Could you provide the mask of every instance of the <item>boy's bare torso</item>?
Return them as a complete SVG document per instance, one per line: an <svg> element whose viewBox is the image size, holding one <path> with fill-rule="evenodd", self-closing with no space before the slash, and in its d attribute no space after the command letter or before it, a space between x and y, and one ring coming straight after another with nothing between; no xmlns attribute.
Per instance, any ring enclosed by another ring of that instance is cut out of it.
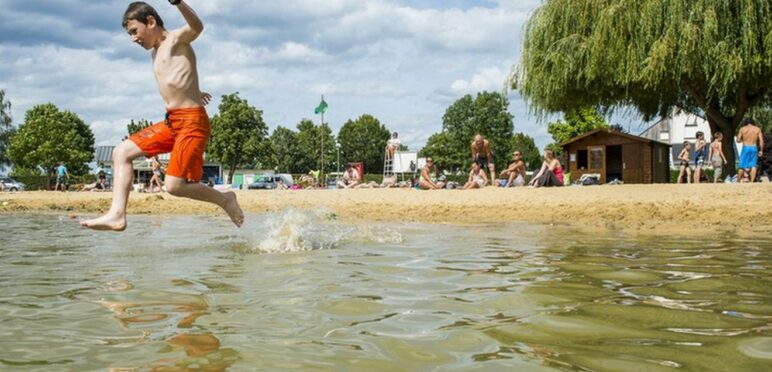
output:
<svg viewBox="0 0 772 372"><path fill-rule="evenodd" d="M167 110L202 106L195 52L189 43L180 42L177 31L168 31L158 47L152 54L153 60L153 69L160 93L165 103Z"/></svg>

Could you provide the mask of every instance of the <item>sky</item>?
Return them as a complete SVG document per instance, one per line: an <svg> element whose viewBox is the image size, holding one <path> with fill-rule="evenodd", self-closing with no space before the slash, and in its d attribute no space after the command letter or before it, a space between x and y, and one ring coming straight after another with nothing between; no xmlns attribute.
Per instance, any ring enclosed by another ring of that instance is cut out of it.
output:
<svg viewBox="0 0 772 372"><path fill-rule="evenodd" d="M388 129L399 132L403 143L413 150L422 148L429 136L441 130L443 114L449 105L464 95L486 90L507 93L516 131L533 136L540 149L551 142L545 121L536 119L516 92L506 91L506 80L519 59L524 25L530 14L540 5L541 0L207 0L187 0L205 24L205 31L194 43L202 89L216 97L208 108L210 115L216 114L221 95L236 93L263 112L263 117L272 132L279 125L293 129L305 117L320 122L313 112L323 94L330 108L324 118L336 134L346 121L368 113L378 118ZM115 145L126 135L126 124L132 119L162 120L165 110L152 73L150 53L132 42L120 25L128 0L0 0L0 87L11 102L15 126L23 122L25 112L35 105L49 102L78 114L93 129L97 145ZM180 27L184 21L179 11L165 0L146 1L157 9L168 29Z"/></svg>

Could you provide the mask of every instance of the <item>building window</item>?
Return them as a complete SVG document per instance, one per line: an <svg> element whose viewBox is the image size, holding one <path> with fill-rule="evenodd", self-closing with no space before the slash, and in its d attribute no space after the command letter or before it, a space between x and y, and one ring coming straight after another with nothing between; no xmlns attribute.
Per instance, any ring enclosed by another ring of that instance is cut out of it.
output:
<svg viewBox="0 0 772 372"><path fill-rule="evenodd" d="M603 147L588 147L589 153L589 161L590 169L603 169Z"/></svg>

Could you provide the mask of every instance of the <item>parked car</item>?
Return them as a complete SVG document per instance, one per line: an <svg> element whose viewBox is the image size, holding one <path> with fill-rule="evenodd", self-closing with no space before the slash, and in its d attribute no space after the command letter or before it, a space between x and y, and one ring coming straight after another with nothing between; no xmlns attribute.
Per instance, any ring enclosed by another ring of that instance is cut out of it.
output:
<svg viewBox="0 0 772 372"><path fill-rule="evenodd" d="M283 182L286 187L290 187L294 184L294 180L290 174L274 174L270 175L263 175L256 178L254 182L250 183L247 188L251 190L254 189L276 189L280 181Z"/></svg>
<svg viewBox="0 0 772 372"><path fill-rule="evenodd" d="M5 191L9 191L13 192L18 191L24 191L26 187L27 186L23 183L19 182L9 177L0 177L0 183L4 184L3 190Z"/></svg>

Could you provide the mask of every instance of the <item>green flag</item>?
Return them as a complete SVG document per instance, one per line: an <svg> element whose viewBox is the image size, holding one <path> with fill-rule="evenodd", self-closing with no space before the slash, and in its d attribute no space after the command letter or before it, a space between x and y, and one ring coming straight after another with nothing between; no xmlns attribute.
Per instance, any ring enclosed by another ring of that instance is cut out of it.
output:
<svg viewBox="0 0 772 372"><path fill-rule="evenodd" d="M321 114L325 113L328 107L328 105L323 98L319 105L315 110L315 114Z"/></svg>

